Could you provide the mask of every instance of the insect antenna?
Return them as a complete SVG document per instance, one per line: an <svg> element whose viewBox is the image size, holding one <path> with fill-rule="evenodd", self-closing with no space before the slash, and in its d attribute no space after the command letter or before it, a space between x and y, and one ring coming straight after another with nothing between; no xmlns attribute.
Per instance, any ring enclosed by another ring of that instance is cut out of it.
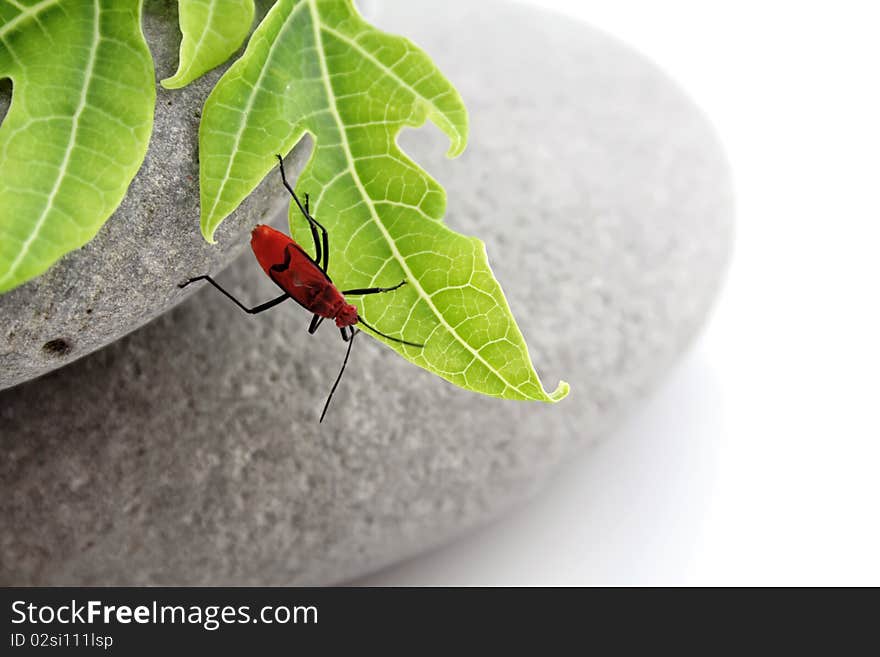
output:
<svg viewBox="0 0 880 657"><path fill-rule="evenodd" d="M371 331L382 337L383 337L392 341L411 346L422 348L424 347L424 344L420 344L407 341L390 336L379 331L364 321L364 319L358 314L357 316L358 322Z"/></svg>
<svg viewBox="0 0 880 657"><path fill-rule="evenodd" d="M345 357L338 375L333 385L323 408L319 421L320 424L323 421L333 395L340 382L348 360L356 334L361 332L357 330L353 332L351 337L348 342L348 346Z"/></svg>

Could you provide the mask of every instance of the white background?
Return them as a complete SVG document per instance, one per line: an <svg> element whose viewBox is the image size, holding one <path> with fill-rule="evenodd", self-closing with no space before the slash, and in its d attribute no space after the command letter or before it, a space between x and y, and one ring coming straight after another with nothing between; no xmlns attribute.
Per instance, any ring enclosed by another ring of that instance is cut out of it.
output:
<svg viewBox="0 0 880 657"><path fill-rule="evenodd" d="M736 252L727 285L704 333L673 374L613 437L567 465L540 497L521 509L447 547L363 580L373 585L646 584L880 584L880 422L878 418L880 363L880 92L880 4L872 0L823 2L683 0L532 0L609 31L653 59L681 85L714 121L728 152L734 174L738 207Z"/></svg>

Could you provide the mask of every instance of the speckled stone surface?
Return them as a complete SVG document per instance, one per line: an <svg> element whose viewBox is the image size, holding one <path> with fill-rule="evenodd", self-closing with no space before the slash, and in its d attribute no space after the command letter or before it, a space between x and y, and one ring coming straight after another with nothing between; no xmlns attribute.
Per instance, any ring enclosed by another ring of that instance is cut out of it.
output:
<svg viewBox="0 0 880 657"><path fill-rule="evenodd" d="M244 248L248 229L268 216L273 216L288 200L275 179L265 181L219 229L216 245L209 245L199 232L198 129L203 102L226 66L214 70L181 90L165 90L158 82L176 71L180 38L175 1L149 0L144 6L144 32L155 61L157 94L154 128L145 162L134 179L122 204L90 243L64 257L44 275L0 296L0 389L19 383L72 361L115 340L168 309L186 296L175 284L195 271L218 271ZM303 167L311 145L303 143L288 159L293 174ZM0 116L8 104L10 85L0 86Z"/></svg>
<svg viewBox="0 0 880 657"><path fill-rule="evenodd" d="M511 4L455 1L439 13L425 1L384 1L379 25L409 35L431 53L464 94L472 116L472 143L460 161L447 161L440 131L408 132L401 141L450 191L448 224L483 238L544 381L570 380L572 395L557 406L499 401L465 392L405 362L367 336L359 337L348 370L323 426L316 419L345 348L333 328L307 336L308 315L288 303L258 317L246 316L210 288L125 339L44 378L0 393L0 584L327 584L346 580L426 549L487 520L533 493L567 454L600 438L655 383L688 343L703 322L722 277L732 240L732 202L727 165L712 130L690 101L653 66L619 43L578 23ZM247 254L220 276L240 296L255 303L270 298L273 288Z"/></svg>

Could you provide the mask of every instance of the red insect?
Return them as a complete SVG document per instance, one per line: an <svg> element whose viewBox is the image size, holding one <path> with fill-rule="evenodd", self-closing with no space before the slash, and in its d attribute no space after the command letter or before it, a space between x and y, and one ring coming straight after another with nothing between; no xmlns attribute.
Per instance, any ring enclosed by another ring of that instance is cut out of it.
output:
<svg viewBox="0 0 880 657"><path fill-rule="evenodd" d="M269 277L283 292L280 296L251 308L247 307L207 275L192 278L178 286L182 288L196 281L206 280L248 314L256 314L269 309L291 298L314 315L307 331L313 335L325 319L333 319L340 330L343 340L349 344L341 369L324 405L319 422L323 420L332 397L340 381L350 354L354 336L359 332L353 325L359 324L388 340L420 348L425 346L386 335L365 322L355 306L346 301L345 295L367 295L393 291L404 285L405 280L391 287L362 288L339 291L327 273L329 255L328 232L309 212L309 197L306 193L304 206L286 179L282 158L278 154L282 181L309 224L315 247L314 259L289 236L266 225L258 225L252 230L251 247L260 265ZM321 241L317 234L321 230Z"/></svg>

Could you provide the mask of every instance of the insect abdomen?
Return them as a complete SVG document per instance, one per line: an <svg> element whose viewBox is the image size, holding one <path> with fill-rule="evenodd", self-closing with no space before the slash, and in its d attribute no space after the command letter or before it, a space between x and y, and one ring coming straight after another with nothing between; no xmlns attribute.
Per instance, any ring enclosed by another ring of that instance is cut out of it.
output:
<svg viewBox="0 0 880 657"><path fill-rule="evenodd" d="M292 238L268 226L258 225L252 232L251 246L258 261L265 272L278 286L309 311L326 318L335 318L346 303L343 296L324 273Z"/></svg>

